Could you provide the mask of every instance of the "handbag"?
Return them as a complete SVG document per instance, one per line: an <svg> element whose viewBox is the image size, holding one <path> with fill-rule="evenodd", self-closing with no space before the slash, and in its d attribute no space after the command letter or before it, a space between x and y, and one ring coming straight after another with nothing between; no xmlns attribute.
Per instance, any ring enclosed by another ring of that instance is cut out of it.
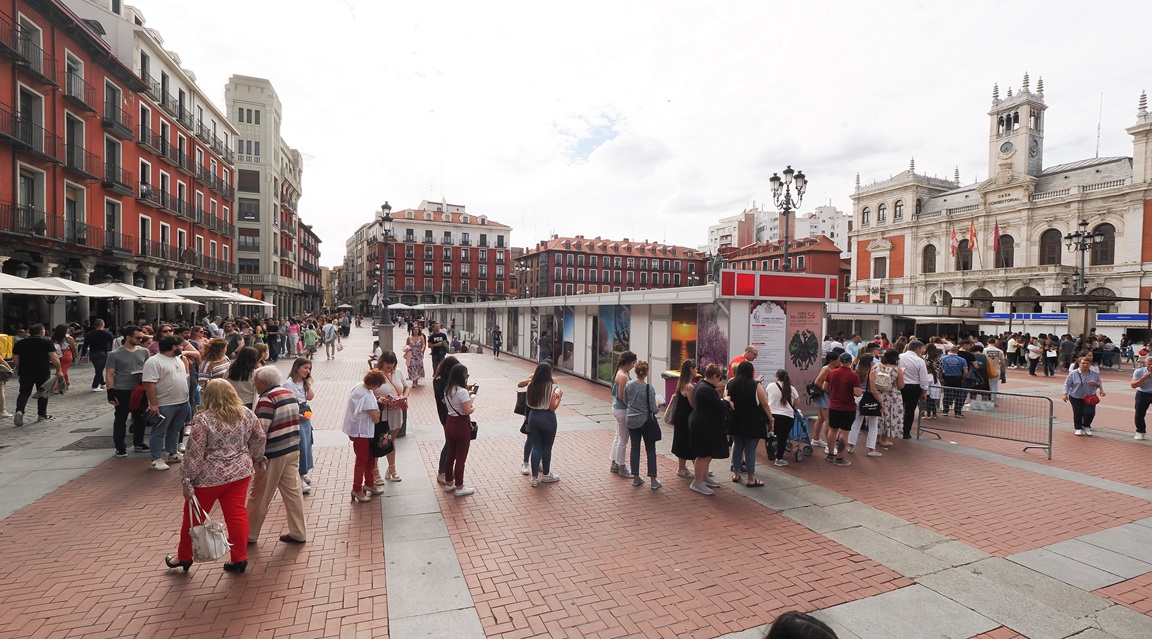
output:
<svg viewBox="0 0 1152 639"><path fill-rule="evenodd" d="M370 452L375 458L384 457L395 450L394 437L386 419L376 423L374 430L374 434L370 442Z"/></svg>
<svg viewBox="0 0 1152 639"><path fill-rule="evenodd" d="M1084 393L1083 401L1086 406L1095 406L1101 403L1101 397L1094 391L1091 393ZM1078 372L1081 384L1086 384L1082 374Z"/></svg>
<svg viewBox="0 0 1152 639"><path fill-rule="evenodd" d="M646 435L651 441L660 441L662 438L662 430L656 418L651 409L651 396L647 390L652 387L646 384L646 395L647 417L642 427L645 431L642 431L642 436Z"/></svg>
<svg viewBox="0 0 1152 639"><path fill-rule="evenodd" d="M195 495L185 504L189 510L190 533L194 562L213 562L219 560L230 551L231 545L228 541L228 536L225 524L218 522L213 522L207 512L203 510ZM200 523L195 523L199 517Z"/></svg>
<svg viewBox="0 0 1152 639"><path fill-rule="evenodd" d="M813 402L823 397L825 393L820 386L816 385L814 381L809 381L805 387L806 393Z"/></svg>
<svg viewBox="0 0 1152 639"><path fill-rule="evenodd" d="M470 421L470 440L476 440L478 436L478 424L474 421Z"/></svg>
<svg viewBox="0 0 1152 639"><path fill-rule="evenodd" d="M517 391L516 401L514 409L514 413L523 416L527 416L526 391Z"/></svg>
<svg viewBox="0 0 1152 639"><path fill-rule="evenodd" d="M860 414L864 416L880 416L882 413L882 408L880 403L870 390L864 392L861 397L861 401L859 407Z"/></svg>
<svg viewBox="0 0 1152 639"><path fill-rule="evenodd" d="M680 396L680 392L676 391L672 396L667 405L663 419L664 423L670 425L674 425L674 419Z"/></svg>

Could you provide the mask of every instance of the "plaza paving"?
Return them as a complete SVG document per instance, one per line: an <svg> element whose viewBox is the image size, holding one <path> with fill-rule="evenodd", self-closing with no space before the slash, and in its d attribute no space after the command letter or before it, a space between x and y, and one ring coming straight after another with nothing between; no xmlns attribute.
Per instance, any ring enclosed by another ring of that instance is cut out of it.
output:
<svg viewBox="0 0 1152 639"><path fill-rule="evenodd" d="M351 449L339 428L348 392L364 372L370 330L354 330L336 361L317 360L315 491L305 499L310 542L300 547L277 542L286 518L275 501L246 575L226 575L217 564L195 565L188 574L164 570L162 556L175 551L181 504L177 473L151 471L145 454L118 461L101 443L111 432L111 417L101 397L84 389L53 400L54 423L0 428L0 637L627 637L759 637L776 614L791 609L814 611L846 639L947 637L1121 639L1152 638L1152 481L1145 470L1152 443L1131 440L1131 396L1126 373L1104 373L1108 391L1092 438L1072 436L1069 408L1057 400L1054 459L1014 443L945 433L943 440L901 441L879 460L853 455L851 468L837 468L818 459L757 470L768 486L756 490L726 482L713 498L696 495L676 476L668 429L660 445L662 489L637 488L606 470L613 428L606 388L561 375L566 392L553 466L563 480L533 489L518 471L523 441L512 388L532 367L512 357L496 361L487 353L461 356L481 388L476 418L482 429L469 457L468 482L478 493L457 499L436 489L434 464L442 439L427 381L414 390L408 437L399 442L398 467L405 481L385 486L386 495L367 504L349 504ZM1005 391L1056 396L1059 383L1011 370ZM716 477L726 480L726 464L714 462Z"/></svg>

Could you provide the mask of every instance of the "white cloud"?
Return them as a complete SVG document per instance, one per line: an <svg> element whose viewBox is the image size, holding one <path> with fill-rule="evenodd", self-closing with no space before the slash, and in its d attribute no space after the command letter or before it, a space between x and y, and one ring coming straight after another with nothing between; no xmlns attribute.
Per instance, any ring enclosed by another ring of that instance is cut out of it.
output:
<svg viewBox="0 0 1152 639"><path fill-rule="evenodd" d="M1139 22L1063 0L1025 8L991 2L948 4L829 2L804 3L724 2L472 2L403 3L349 0L329 4L291 0L202 0L193 12L178 3L136 0L147 18L219 102L229 74L269 77L284 103L283 135L306 156L301 215L324 239L322 264L339 263L345 238L386 199L399 209L439 195L515 227L512 243L530 246L550 232L659 239L693 246L705 242L707 225L769 195L767 178L790 164L810 176L809 206L830 202L846 210L857 171L866 183L903 171L913 155L919 171L950 177L957 166L964 182L987 175L986 134L992 82L1018 88L1023 71L1045 79L1049 114L1046 135L1046 165L1092 156L1100 92L1105 93L1101 155L1131 155L1130 139L1122 130L1133 122L1136 97L1149 83Z"/></svg>

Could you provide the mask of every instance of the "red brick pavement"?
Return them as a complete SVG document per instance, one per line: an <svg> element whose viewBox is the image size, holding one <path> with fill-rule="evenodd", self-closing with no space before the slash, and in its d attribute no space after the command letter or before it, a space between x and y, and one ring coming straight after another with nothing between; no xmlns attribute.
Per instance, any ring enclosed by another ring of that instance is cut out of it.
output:
<svg viewBox="0 0 1152 639"><path fill-rule="evenodd" d="M165 570L163 556L175 552L182 505L178 472L156 473L140 460L111 460L0 523L0 637L269 637L387 636L387 611L379 503L348 504L346 474L353 461L350 448L316 448L315 491L305 498L309 544L289 547L276 539L286 526L279 500L274 501L261 542L249 552L249 572L236 576L222 572L220 563L194 565L188 574Z"/></svg>
<svg viewBox="0 0 1152 639"><path fill-rule="evenodd" d="M989 632L974 636L969 639L1027 639L1026 637L1006 627L1002 626Z"/></svg>
<svg viewBox="0 0 1152 639"><path fill-rule="evenodd" d="M562 476L561 482L533 489L519 472L520 438L482 438L474 442L467 469L467 484L477 486L476 495L458 499L440 492L442 509L487 637L711 637L768 623L784 609L816 610L910 585L907 579L726 489L710 498L690 493L685 480L675 477L675 462L661 458L659 464L665 486L657 491L632 487L629 482L607 473L605 459L613 434L603 430L559 433L552 468ZM421 448L431 473L439 445L423 444Z"/></svg>
<svg viewBox="0 0 1152 639"><path fill-rule="evenodd" d="M1094 591L1096 595L1109 599L1115 603L1120 604L1147 615L1152 615L1152 572Z"/></svg>

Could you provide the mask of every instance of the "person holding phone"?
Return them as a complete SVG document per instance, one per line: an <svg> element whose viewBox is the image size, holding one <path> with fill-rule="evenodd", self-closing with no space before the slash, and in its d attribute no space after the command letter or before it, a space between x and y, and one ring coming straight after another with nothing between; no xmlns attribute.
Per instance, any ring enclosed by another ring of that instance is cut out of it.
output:
<svg viewBox="0 0 1152 639"><path fill-rule="evenodd" d="M148 400L148 412L152 430L149 443L152 469L160 471L169 470L169 463L179 463L181 458L177 450L180 434L190 417L190 413L187 365L181 355L183 350L180 337L167 334L160 338L157 356L148 358L143 367L142 380Z"/></svg>
<svg viewBox="0 0 1152 639"><path fill-rule="evenodd" d="M552 366L547 363L539 363L527 385L526 402L528 409L528 437L531 444L530 461L530 468L532 476L531 485L536 487L543 483L554 483L560 480L559 475L550 470L552 451L558 429L555 411L559 406L564 392L558 387L552 377ZM474 385L473 396L476 390Z"/></svg>
<svg viewBox="0 0 1152 639"><path fill-rule="evenodd" d="M312 491L311 480L308 475L314 464L312 449L313 441L312 411L310 403L315 397L311 379L312 362L305 358L297 358L293 363L288 377L281 386L286 389L293 392L300 406L300 421L299 425L300 435L300 455L299 472L301 479L301 494L308 494Z"/></svg>
<svg viewBox="0 0 1152 639"><path fill-rule="evenodd" d="M1138 441L1143 441L1146 437L1146 415L1150 405L1152 405L1152 354L1144 358L1144 366L1136 369L1133 373L1131 387L1136 390L1135 397L1135 421L1136 433L1133 438Z"/></svg>

